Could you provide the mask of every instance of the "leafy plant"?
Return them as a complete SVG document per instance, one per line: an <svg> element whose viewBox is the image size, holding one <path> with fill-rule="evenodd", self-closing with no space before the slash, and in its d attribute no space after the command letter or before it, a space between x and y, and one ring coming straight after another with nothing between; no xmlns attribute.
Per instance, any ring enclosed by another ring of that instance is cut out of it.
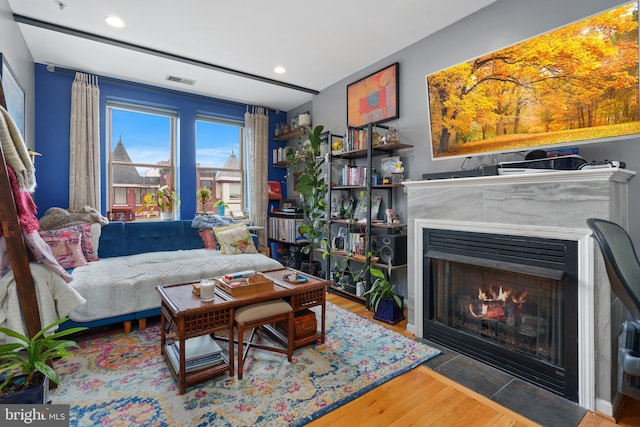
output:
<svg viewBox="0 0 640 427"><path fill-rule="evenodd" d="M218 207L223 206L223 207L228 208L230 207L224 200L220 199L213 204L214 207Z"/></svg>
<svg viewBox="0 0 640 427"><path fill-rule="evenodd" d="M63 358L69 355L66 349L71 347L78 348L78 344L71 340L61 340L60 338L88 329L84 327L71 328L45 336L48 331L69 319L63 317L40 330L33 338L29 338L17 332L7 328L0 328L0 332L21 341L16 343L8 343L0 345L0 375L7 374L0 386L0 392L8 385L15 375L24 374L26 378L23 389L30 388L35 373L40 372L55 383L59 385L59 378L56 371L47 363L55 358Z"/></svg>
<svg viewBox="0 0 640 427"><path fill-rule="evenodd" d="M376 278L369 289L362 295L369 296L371 305L377 311L379 304L384 299L392 299L400 307L402 307L402 299L396 294L393 291L395 287L391 282L391 261L389 261L387 265L387 275L381 270L372 264L368 264L367 270L372 276Z"/></svg>
<svg viewBox="0 0 640 427"><path fill-rule="evenodd" d="M179 204L179 195L168 185L160 185L155 188L155 192L148 193L144 196L142 205L137 212L141 213L146 210L148 210L147 216L150 216L152 211L157 207L159 208L161 212L172 212L174 205Z"/></svg>
<svg viewBox="0 0 640 427"><path fill-rule="evenodd" d="M211 199L212 195L212 194L211 190L207 187L202 187L197 190L196 197L198 202L200 202L201 206L202 214L206 214L206 203Z"/></svg>
<svg viewBox="0 0 640 427"><path fill-rule="evenodd" d="M307 244L302 249L303 253L308 253L312 250L321 247L327 225L325 218L326 212L326 201L328 189L328 185L324 177L323 166L325 159L321 154L322 135L324 127L320 125L312 129L307 129L305 135L308 140L298 151L289 154L287 161L290 173L298 175L297 189L303 203L303 223L299 229L307 237Z"/></svg>

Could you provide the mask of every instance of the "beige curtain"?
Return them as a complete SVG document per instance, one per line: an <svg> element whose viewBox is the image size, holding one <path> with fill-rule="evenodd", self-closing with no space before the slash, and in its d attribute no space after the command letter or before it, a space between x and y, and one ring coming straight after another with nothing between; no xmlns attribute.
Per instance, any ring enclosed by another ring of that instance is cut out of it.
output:
<svg viewBox="0 0 640 427"><path fill-rule="evenodd" d="M248 198L250 211L249 218L253 225L260 226L267 228L268 186L268 117L264 108L260 107L253 107L245 113L245 129L244 133L245 139L244 143L245 155ZM259 232L260 245L266 246L266 232Z"/></svg>
<svg viewBox="0 0 640 427"><path fill-rule="evenodd" d="M97 77L77 72L72 87L72 93L70 127L70 183L69 210L76 211L85 206L91 206L100 212L100 170L99 155L100 151L99 128L99 100L100 96Z"/></svg>

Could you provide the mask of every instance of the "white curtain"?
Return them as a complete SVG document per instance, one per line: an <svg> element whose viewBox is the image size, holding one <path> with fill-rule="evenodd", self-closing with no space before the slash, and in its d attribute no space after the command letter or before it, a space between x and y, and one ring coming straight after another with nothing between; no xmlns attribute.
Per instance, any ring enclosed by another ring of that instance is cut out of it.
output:
<svg viewBox="0 0 640 427"><path fill-rule="evenodd" d="M72 87L71 115L70 120L70 167L69 210L76 211L87 205L100 211L100 170L99 155L100 151L99 128L99 100L100 96L97 77L77 72Z"/></svg>
<svg viewBox="0 0 640 427"><path fill-rule="evenodd" d="M250 210L249 214L249 218L253 225L267 228L268 188L268 117L264 108L260 107L253 107L245 113L245 129L244 133L245 139L244 147L246 152L245 159L245 168L246 172L248 197ZM259 236L260 244L266 247L266 233L260 231Z"/></svg>

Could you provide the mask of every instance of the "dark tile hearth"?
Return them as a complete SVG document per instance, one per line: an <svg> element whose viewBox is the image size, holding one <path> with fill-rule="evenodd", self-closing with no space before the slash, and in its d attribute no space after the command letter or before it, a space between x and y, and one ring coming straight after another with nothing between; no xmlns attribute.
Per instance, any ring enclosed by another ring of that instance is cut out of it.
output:
<svg viewBox="0 0 640 427"><path fill-rule="evenodd" d="M541 425L552 427L576 427L580 422L586 413L585 409L570 401L533 385L527 383L511 375L466 356L427 340L418 339L441 350L442 354L428 361L424 365L444 376Z"/></svg>

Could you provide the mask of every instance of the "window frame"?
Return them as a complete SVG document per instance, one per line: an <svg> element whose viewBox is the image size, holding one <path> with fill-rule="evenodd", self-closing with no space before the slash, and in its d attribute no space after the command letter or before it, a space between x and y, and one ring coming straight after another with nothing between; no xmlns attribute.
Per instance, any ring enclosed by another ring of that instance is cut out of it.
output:
<svg viewBox="0 0 640 427"><path fill-rule="evenodd" d="M107 100L105 112L106 118L106 166L107 170L106 177L106 202L108 211L123 207L128 207L128 199L124 205L116 203L115 188L119 187L113 183L113 170L115 166L128 166L128 167L157 169L160 166L170 170L171 182L168 184L179 194L179 187L177 179L178 168L176 164L178 142L178 112L175 110L138 104L130 102L124 102L111 100ZM155 115L165 117L169 119L169 158L167 164L128 162L115 161L113 158L113 134L112 123L114 110L122 110L135 113ZM145 185L124 188L135 188L136 193L135 202L135 212L142 204L142 198L148 190ZM179 218L179 208L173 213ZM153 220L160 220L159 216Z"/></svg>
<svg viewBox="0 0 640 427"><path fill-rule="evenodd" d="M240 172L240 182L238 183L240 190L239 202L241 211L245 213L246 205L246 179L244 153L244 140L245 130L244 121L229 119L207 114L197 114L194 123L195 130L194 147L196 168L196 189L200 188L202 178L198 179L201 175L201 171L205 170L217 172ZM198 153L198 135L197 130L198 122L203 122L221 125L233 126L239 128L239 151L238 155L239 169L221 168L214 167L200 166L198 163L197 151ZM210 179L206 175L203 179ZM211 179L215 182L215 177Z"/></svg>

